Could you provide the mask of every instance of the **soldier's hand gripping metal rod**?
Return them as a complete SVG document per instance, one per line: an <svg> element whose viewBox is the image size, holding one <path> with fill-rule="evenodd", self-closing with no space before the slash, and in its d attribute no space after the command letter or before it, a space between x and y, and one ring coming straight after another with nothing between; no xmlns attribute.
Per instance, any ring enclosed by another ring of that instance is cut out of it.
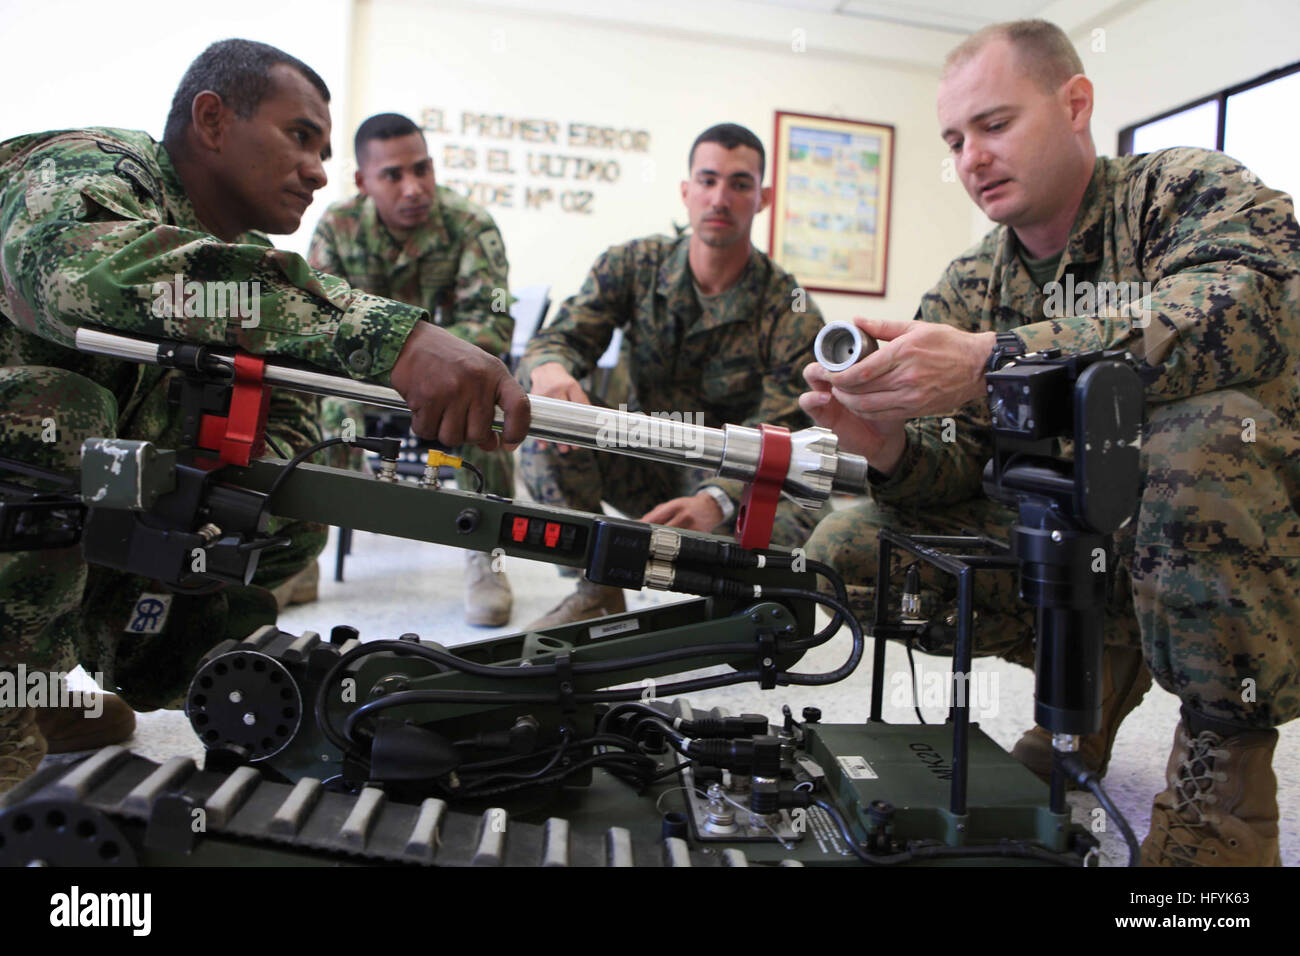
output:
<svg viewBox="0 0 1300 956"><path fill-rule="evenodd" d="M758 472L763 437L758 429L729 424L717 428L689 423L665 415L654 416L529 395L533 421L528 433L536 438L685 466L715 470L720 477L753 481ZM863 457L837 451L837 438L829 429L810 427L791 434L792 454L781 490L804 508L815 509L834 491L860 495L866 488L867 462ZM78 350L145 364L179 367L215 375L233 375L234 351L218 347L184 348L181 342L157 342L83 327L75 333ZM263 377L267 384L318 395L337 397L404 411L410 410L397 390L267 360ZM497 408L493 428L501 429L504 414Z"/></svg>

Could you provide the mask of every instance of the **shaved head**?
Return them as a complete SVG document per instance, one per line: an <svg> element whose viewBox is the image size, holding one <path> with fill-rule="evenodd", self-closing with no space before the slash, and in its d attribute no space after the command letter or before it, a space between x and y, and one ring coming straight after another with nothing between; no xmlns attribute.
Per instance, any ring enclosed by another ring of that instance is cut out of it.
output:
<svg viewBox="0 0 1300 956"><path fill-rule="evenodd" d="M948 54L943 67L943 76L971 60L992 41L1005 40L1015 51L1019 68L1025 71L1044 92L1053 92L1073 76L1084 73L1083 65L1071 41L1058 26L1043 20L1021 20L988 26L978 31Z"/></svg>

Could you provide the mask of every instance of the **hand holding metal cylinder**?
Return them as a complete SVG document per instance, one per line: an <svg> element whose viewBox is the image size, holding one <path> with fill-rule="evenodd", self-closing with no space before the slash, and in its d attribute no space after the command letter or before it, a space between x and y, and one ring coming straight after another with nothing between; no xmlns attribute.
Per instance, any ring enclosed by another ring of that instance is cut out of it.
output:
<svg viewBox="0 0 1300 956"><path fill-rule="evenodd" d="M877 340L860 330L856 325L850 322L833 322L825 325L816 337L814 344L814 354L817 361L822 367L831 372L844 371L878 349Z"/></svg>
<svg viewBox="0 0 1300 956"><path fill-rule="evenodd" d="M715 470L723 477L752 481L757 474L762 438L758 429L728 424L720 428L531 395L531 437L685 466ZM836 435L827 429L813 426L791 434L792 452L782 491L803 507L815 510L834 491L858 495L865 489L867 464L861 456L838 452ZM215 347L182 347L180 343L149 341L92 329L79 329L76 339L78 350L137 362L178 367L178 362L199 363L195 371L233 375L234 351ZM265 383L317 395L334 396L392 409L407 410L407 403L395 389L267 360L264 370ZM500 431L505 417L497 408L492 427Z"/></svg>

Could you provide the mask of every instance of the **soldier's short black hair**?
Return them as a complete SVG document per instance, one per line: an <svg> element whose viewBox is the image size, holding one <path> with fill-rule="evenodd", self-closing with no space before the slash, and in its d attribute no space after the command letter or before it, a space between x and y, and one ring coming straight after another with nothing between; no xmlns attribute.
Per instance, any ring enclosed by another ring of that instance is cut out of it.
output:
<svg viewBox="0 0 1300 956"><path fill-rule="evenodd" d="M193 99L202 91L213 91L243 120L252 117L268 93L271 85L270 71L275 65L285 64L297 71L317 89L327 104L331 100L328 87L317 73L300 60L269 44L243 39L228 39L212 43L190 64L175 93L164 130L164 143L170 146L179 145L183 133L190 123Z"/></svg>
<svg viewBox="0 0 1300 956"><path fill-rule="evenodd" d="M420 128L409 118L401 114L391 113L381 113L370 117L360 124L354 138L354 153L357 164L361 165L363 148L369 142L375 140L385 140L412 134L423 134Z"/></svg>
<svg viewBox="0 0 1300 956"><path fill-rule="evenodd" d="M758 153L760 161L760 183L765 173L765 151L761 142L753 132L739 124L723 123L710 127L698 136L692 146L688 158L688 171L692 168L694 155L698 146L704 143L716 143L729 150L743 145L752 148Z"/></svg>

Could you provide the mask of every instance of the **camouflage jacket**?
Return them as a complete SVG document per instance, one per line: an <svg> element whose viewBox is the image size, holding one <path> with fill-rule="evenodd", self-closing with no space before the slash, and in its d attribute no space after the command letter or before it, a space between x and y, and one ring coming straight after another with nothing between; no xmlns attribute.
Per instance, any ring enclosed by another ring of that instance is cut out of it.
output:
<svg viewBox="0 0 1300 956"><path fill-rule="evenodd" d="M820 311L792 277L755 248L737 284L714 299L709 308L702 307L688 263L689 237L653 236L609 248L594 264L579 293L562 304L553 321L528 344L519 373L526 384L533 368L556 360L578 379L591 372L617 326L625 331L620 361L626 365L631 383L630 408L650 412L703 414L703 424L719 427L727 423L755 426L765 423L797 429L811 424L796 402L805 387L800 372L811 358L813 342L823 323ZM739 481L712 479L704 483L719 486L738 502L743 487Z"/></svg>
<svg viewBox="0 0 1300 956"><path fill-rule="evenodd" d="M1057 270L1055 287L1039 288L1030 277L1011 229L1001 225L952 263L921 303L916 318L950 324L968 331L1014 331L1030 351L1053 346L1069 351L1124 347L1160 372L1146 390L1148 403L1160 403L1225 388L1247 388L1290 429L1280 440L1289 447L1293 468L1300 459L1300 233L1290 196L1262 185L1242 165L1219 153L1182 147L1139 156L1098 159ZM943 442L943 418L921 418L907 424L908 445L892 477L873 477L872 492L878 500L922 506L960 501L980 494L983 466L993 456L987 405L976 401L956 415L955 441ZM1101 307L1088 289L1108 291Z"/></svg>
<svg viewBox="0 0 1300 956"><path fill-rule="evenodd" d="M507 283L508 268L502 237L489 214L448 188L439 186L429 220L399 243L381 222L373 201L361 195L332 204L321 217L312 239L308 259L313 268L342 277L355 287L423 308L454 334L498 356L508 352L513 331Z"/></svg>
<svg viewBox="0 0 1300 956"><path fill-rule="evenodd" d="M113 390L120 404L140 392L151 373L129 363L81 355L72 350L74 331L83 324L153 337L242 347L250 352L291 356L328 370L385 384L401 348L423 310L358 291L341 279L312 271L299 255L274 249L264 235L250 232L232 244L215 239L201 224L164 147L144 132L98 128L30 134L0 144L0 313L0 362L6 365L50 365L80 372ZM232 297L253 309L231 308Z"/></svg>

